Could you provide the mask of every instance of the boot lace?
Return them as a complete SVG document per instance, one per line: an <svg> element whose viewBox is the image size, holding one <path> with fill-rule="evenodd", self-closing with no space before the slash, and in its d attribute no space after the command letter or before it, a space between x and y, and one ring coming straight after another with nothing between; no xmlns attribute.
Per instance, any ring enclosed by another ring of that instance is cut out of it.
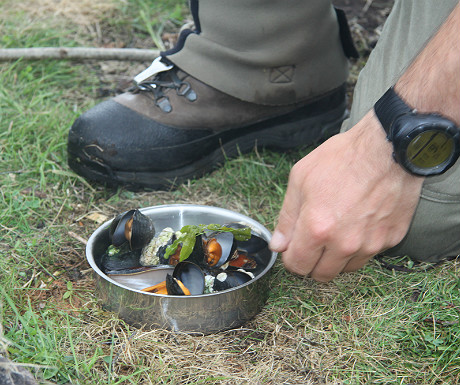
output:
<svg viewBox="0 0 460 385"><path fill-rule="evenodd" d="M192 102L196 100L197 96L194 90L191 88L190 83L179 78L176 67L169 70L156 74L152 80L146 80L134 85L130 90L132 93L149 92L153 94L155 105L159 107L163 112L168 113L172 111L172 107L169 98L164 92L169 89L174 89L178 95L185 97L188 100Z"/></svg>

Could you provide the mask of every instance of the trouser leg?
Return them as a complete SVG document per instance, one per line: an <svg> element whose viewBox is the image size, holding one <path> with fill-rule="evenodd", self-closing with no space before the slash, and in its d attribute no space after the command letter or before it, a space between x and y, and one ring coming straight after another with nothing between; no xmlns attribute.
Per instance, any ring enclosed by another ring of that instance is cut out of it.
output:
<svg viewBox="0 0 460 385"><path fill-rule="evenodd" d="M183 36L176 48L164 55L181 69L216 89L239 99L259 104L278 105L295 103L314 98L338 87L345 82L348 74L348 63L341 44L337 16L331 2L326 0L199 0L191 0L191 7L195 20L197 31Z"/></svg>
<svg viewBox="0 0 460 385"><path fill-rule="evenodd" d="M355 90L350 118L344 124L342 129L346 130L358 122L388 88L392 86L444 21L458 2L458 0L433 1L429 0L401 0L396 2L383 29L381 37L359 77ZM400 244L386 252L387 255L408 255L416 259L434 261L450 256L460 255L460 161L445 174L425 180L417 209L408 233Z"/></svg>

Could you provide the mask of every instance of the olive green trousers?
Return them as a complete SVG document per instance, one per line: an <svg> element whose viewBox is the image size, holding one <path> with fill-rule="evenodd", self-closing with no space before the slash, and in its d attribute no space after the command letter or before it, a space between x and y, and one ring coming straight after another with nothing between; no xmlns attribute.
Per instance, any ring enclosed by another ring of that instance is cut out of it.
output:
<svg viewBox="0 0 460 385"><path fill-rule="evenodd" d="M348 74L347 60L342 48L336 14L330 2L326 0L195 0L191 0L191 7L198 32L187 35L184 45L179 38L180 49L173 53L167 51L166 56L180 68L212 87L242 100L260 104L273 105L291 104L314 98L338 87L346 81Z"/></svg>
<svg viewBox="0 0 460 385"><path fill-rule="evenodd" d="M343 125L343 131L355 124L372 108L374 104L387 89L392 86L442 24L459 0L401 0L396 2L383 28L381 36L366 65L360 74L355 89L350 117ZM460 160L444 175L426 178L416 212L407 235L400 244L385 253L390 256L408 255L416 259L433 262L448 257L460 255ZM459 82L460 78L452 80Z"/></svg>
<svg viewBox="0 0 460 385"><path fill-rule="evenodd" d="M312 99L343 84L348 76L348 64L341 42L337 18L330 1L320 0L191 0L192 11L199 33L191 33L179 44L179 48L165 55L179 67L212 87L245 101L270 105L282 105ZM350 118L344 122L343 130L350 128L364 116L379 98L400 76L451 12L458 0L397 0L386 22L379 40L359 78L355 89ZM415 215L408 233L401 243L386 253L389 255L408 255L417 259L431 261L460 254L460 161L447 174L426 179Z"/></svg>

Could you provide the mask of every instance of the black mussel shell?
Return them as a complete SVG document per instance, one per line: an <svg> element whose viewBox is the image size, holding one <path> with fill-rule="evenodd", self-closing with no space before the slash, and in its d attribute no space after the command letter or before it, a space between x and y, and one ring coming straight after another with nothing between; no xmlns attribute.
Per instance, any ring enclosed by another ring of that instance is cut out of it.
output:
<svg viewBox="0 0 460 385"><path fill-rule="evenodd" d="M260 237L253 234L252 234L250 239L246 241L237 241L238 249L244 251L248 254L254 254L264 249L268 248L268 242Z"/></svg>
<svg viewBox="0 0 460 385"><path fill-rule="evenodd" d="M131 250L141 249L148 244L155 234L154 226L152 220L135 208L134 210L130 210L118 215L112 222L109 231L109 236L111 241L114 246L119 247L128 241Z"/></svg>
<svg viewBox="0 0 460 385"><path fill-rule="evenodd" d="M185 293L184 290L179 284L178 280L171 275L172 274L167 274L165 280L166 288L168 295L188 295L188 293Z"/></svg>
<svg viewBox="0 0 460 385"><path fill-rule="evenodd" d="M204 267L205 266L204 261L203 237L201 234L196 236L195 244L193 249L188 258L187 257L187 261L197 264Z"/></svg>
<svg viewBox="0 0 460 385"><path fill-rule="evenodd" d="M231 232L215 232L210 234L209 234L203 242L204 256L204 263L208 266L214 268L218 268L224 264L235 254L237 246L236 240Z"/></svg>
<svg viewBox="0 0 460 385"><path fill-rule="evenodd" d="M107 252L102 256L100 269L105 273L109 272L120 271L130 269L134 269L140 267L140 250L130 251L132 250L128 250L112 255Z"/></svg>
<svg viewBox="0 0 460 385"><path fill-rule="evenodd" d="M197 265L187 261L180 262L176 265L171 277L181 281L186 288L190 291L191 295L198 295L203 294L205 286L205 276L201 268ZM173 293L177 295L180 295L180 293ZM168 294L172 294L168 290Z"/></svg>
<svg viewBox="0 0 460 385"><path fill-rule="evenodd" d="M166 259L167 258L164 258L166 251L167 247L173 244L176 239L176 237L174 233L173 233L170 239L163 245L158 248L158 250L157 254L159 258L160 264L170 264L170 258Z"/></svg>
<svg viewBox="0 0 460 385"><path fill-rule="evenodd" d="M213 286L214 291L220 291L236 287L245 283L249 281L253 278L252 275L240 270L227 270L223 271L216 275Z"/></svg>
<svg viewBox="0 0 460 385"><path fill-rule="evenodd" d="M117 214L113 220L112 221L109 228L109 239L112 245L114 241L113 240L115 231L117 228L122 218L127 214L135 210L129 210L131 211L126 211L122 213ZM116 235L116 239L115 242L118 243L117 241L118 237ZM125 240L121 243L123 243L127 240L123 239Z"/></svg>
<svg viewBox="0 0 460 385"><path fill-rule="evenodd" d="M237 229L241 229L249 227L249 226L243 223L239 222L228 222L230 223L225 223L223 226L230 228Z"/></svg>

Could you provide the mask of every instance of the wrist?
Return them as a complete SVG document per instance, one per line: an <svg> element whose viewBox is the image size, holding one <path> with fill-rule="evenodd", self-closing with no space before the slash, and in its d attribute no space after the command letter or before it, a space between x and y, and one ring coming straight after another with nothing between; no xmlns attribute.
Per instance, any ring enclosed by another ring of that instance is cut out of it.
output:
<svg viewBox="0 0 460 385"><path fill-rule="evenodd" d="M375 114L374 110L370 110L357 124L344 134L349 134L350 147L356 158L356 163L363 167L369 166L369 173L372 173L377 178L388 176L407 181L412 181L417 180L423 183L424 177L413 175L409 173L394 160L394 149L392 144L387 138L387 136L380 122Z"/></svg>

